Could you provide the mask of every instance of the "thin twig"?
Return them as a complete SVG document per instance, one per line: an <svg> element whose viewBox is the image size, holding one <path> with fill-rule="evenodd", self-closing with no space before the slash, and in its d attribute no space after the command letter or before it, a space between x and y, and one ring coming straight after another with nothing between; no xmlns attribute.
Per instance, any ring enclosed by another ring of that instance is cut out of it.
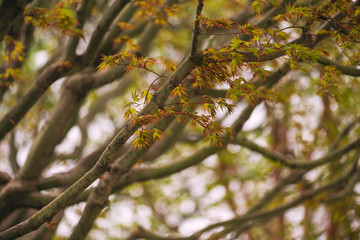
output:
<svg viewBox="0 0 360 240"><path fill-rule="evenodd" d="M299 28L303 29L305 27L301 26L293 25L294 26L289 26L278 30L273 33L273 34L269 39L267 43L269 44L272 39L275 38L276 34L284 30L289 29Z"/></svg>
<svg viewBox="0 0 360 240"><path fill-rule="evenodd" d="M153 85L157 80L161 78L165 78L169 79L169 77L164 75L161 75L147 68L144 69L158 76L155 80L154 79L147 90L146 97L145 95L144 103L146 103L148 96L148 94L151 89Z"/></svg>

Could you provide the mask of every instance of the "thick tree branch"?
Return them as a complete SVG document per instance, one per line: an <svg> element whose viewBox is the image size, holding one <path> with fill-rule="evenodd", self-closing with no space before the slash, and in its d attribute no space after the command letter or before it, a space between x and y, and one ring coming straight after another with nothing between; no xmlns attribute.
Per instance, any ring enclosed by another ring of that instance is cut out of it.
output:
<svg viewBox="0 0 360 240"><path fill-rule="evenodd" d="M24 8L26 1L24 0L4 0L1 2L0 9L0 43L7 34L16 18L20 15L21 15L24 10Z"/></svg>
<svg viewBox="0 0 360 240"><path fill-rule="evenodd" d="M16 174L19 170L20 169L19 165L17 161L17 148L15 138L15 133L13 130L10 135L9 144L10 151L9 154L9 160L13 173Z"/></svg>
<svg viewBox="0 0 360 240"><path fill-rule="evenodd" d="M204 0L198 0L198 4L197 4L195 20L193 32L191 48L190 55L190 57L195 57L198 49L199 40L199 36L201 32L199 17L200 17L204 4Z"/></svg>
<svg viewBox="0 0 360 240"><path fill-rule="evenodd" d="M11 180L11 177L8 173L0 171L0 188L1 190L1 186L6 184L7 183Z"/></svg>

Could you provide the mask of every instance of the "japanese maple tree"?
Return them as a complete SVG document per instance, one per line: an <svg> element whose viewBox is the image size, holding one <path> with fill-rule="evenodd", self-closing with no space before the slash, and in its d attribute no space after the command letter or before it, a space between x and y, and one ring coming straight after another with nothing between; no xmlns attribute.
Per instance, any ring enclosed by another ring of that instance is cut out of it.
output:
<svg viewBox="0 0 360 240"><path fill-rule="evenodd" d="M360 102L360 10L359 1L273 0L129 0L98 1L89 0L0 0L0 150L0 239L187 239L359 239L359 196Z"/></svg>

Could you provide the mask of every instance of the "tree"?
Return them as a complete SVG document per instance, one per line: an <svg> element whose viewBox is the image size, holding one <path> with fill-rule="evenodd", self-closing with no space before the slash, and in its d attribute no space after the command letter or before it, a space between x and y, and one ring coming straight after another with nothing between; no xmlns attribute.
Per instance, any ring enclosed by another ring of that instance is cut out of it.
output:
<svg viewBox="0 0 360 240"><path fill-rule="evenodd" d="M358 164L360 142L359 133L360 75L359 62L360 12L359 1L331 1L253 0L249 1L187 0L125 0L103 1L83 0L21 1L1 0L0 4L1 78L0 94L1 104L0 134L1 146L0 239L63 239L93 239L316 239L323 236L329 239L359 239L358 218L360 214L357 184L360 179Z"/></svg>

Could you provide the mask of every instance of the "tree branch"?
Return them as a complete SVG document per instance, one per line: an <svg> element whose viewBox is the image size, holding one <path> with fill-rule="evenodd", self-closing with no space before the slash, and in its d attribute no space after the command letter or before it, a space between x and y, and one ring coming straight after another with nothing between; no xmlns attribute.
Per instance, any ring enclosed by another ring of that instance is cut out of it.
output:
<svg viewBox="0 0 360 240"><path fill-rule="evenodd" d="M190 236L181 238L182 237L174 238L175 239L182 240L195 239L193 240L200 239L201 235L214 229L218 227L231 227L238 228L243 225L249 223L256 221L261 221L265 219L269 219L279 215L283 213L289 209L294 207L322 193L333 189L339 187L348 182L349 178L355 174L359 172L359 170L355 171L351 170L349 172L325 185L319 187L302 195L299 196L295 199L274 209L262 211L250 212L238 217L229 220L216 223L210 225L204 228ZM165 237L153 235L159 237L156 239L169 239L169 237ZM144 235L140 237L145 237Z"/></svg>
<svg viewBox="0 0 360 240"><path fill-rule="evenodd" d="M311 169L331 162L337 159L341 156L355 149L360 147L360 138L357 139L345 146L337 150L333 151L322 157L312 161L292 161L281 155L272 151L262 147L253 142L252 142L245 138L240 136L233 141L236 143L261 154L270 160L276 163L286 166L290 168L301 169Z"/></svg>
<svg viewBox="0 0 360 240"><path fill-rule="evenodd" d="M337 63L323 56L319 55L318 56L317 62L325 66L335 66L337 70L338 70L344 74L347 75L352 76L356 76L354 77L360 76L360 69L359 69L355 67L345 66Z"/></svg>
<svg viewBox="0 0 360 240"><path fill-rule="evenodd" d="M84 54L80 57L82 65L88 65L88 63L92 63L95 58L99 48L100 48L100 44L104 37L111 24L116 18L120 11L124 8L126 4L130 2L130 0L116 0L106 11L103 15L103 16L100 22L92 35L91 39Z"/></svg>
<svg viewBox="0 0 360 240"><path fill-rule="evenodd" d="M204 0L198 0L198 4L197 4L195 20L193 32L191 48L190 55L190 57L195 57L198 49L199 40L199 36L201 32L199 17L201 14L204 4Z"/></svg>
<svg viewBox="0 0 360 240"><path fill-rule="evenodd" d="M82 29L84 25L90 9L92 0L83 0L81 5L77 12L76 13L76 17L78 24L76 27L78 29ZM79 38L78 36L72 36L67 45L65 52L65 58L64 56L65 61L71 61L76 54L76 49L80 39Z"/></svg>
<svg viewBox="0 0 360 240"><path fill-rule="evenodd" d="M85 95L88 91L94 88L100 87L113 81L121 77L125 74L124 66L118 66L120 67L113 68L103 73L101 72L95 72L95 73L91 70L87 70L72 76L67 81L64 93L62 95L68 94L77 96L77 94ZM84 161L80 161L80 164L69 172L62 174L60 174L54 177L40 182L39 184L39 188L52 186L54 184L71 184L80 177L93 166L94 162L99 156L96 154L89 158L85 158ZM158 29L150 26L147 30L142 33L139 40L140 47L143 49L143 45L149 44L153 40L157 33ZM60 116L52 117L48 124L53 123L58 125L59 120L64 118L66 114L74 115L74 112L68 112L72 109L68 108L64 108L66 109L61 109L62 113ZM78 101L74 102L68 102L63 104L74 106L73 105L77 105L81 103L82 97ZM104 146L98 149L104 152L105 148ZM154 23L149 23L149 25L154 25ZM58 104L59 106L61 102L61 98ZM50 133L53 128L49 128ZM143 55L147 53L143 51ZM59 107L55 107L56 110Z"/></svg>
<svg viewBox="0 0 360 240"><path fill-rule="evenodd" d="M16 174L19 170L20 169L19 165L17 161L17 150L15 138L15 133L13 130L10 135L9 144L9 150L10 148L9 156L9 160L13 173Z"/></svg>
<svg viewBox="0 0 360 240"><path fill-rule="evenodd" d="M58 212L70 204L74 198L75 198L106 171L107 171L116 154L116 150L128 140L140 126L140 124L133 124L129 122L125 125L107 147L94 167L75 183L53 201L31 217L25 221L1 233L0 234L0 239L13 239L22 236L39 227L44 223L49 220ZM170 78L159 91L155 94L151 100L137 116L148 115L152 114L163 105L169 95L190 73L194 69L196 65L192 58L187 58L176 70Z"/></svg>
<svg viewBox="0 0 360 240"><path fill-rule="evenodd" d="M90 230L94 222L102 210L108 202L108 199L113 190L113 188L118 181L135 165L148 149L132 149L130 148L122 157L118 159L111 165L109 173L104 176L101 181L94 189L90 194L87 203L79 221L71 235L69 239L84 239ZM159 129L163 131L168 127L171 121L166 121L165 125L160 122L156 123L154 127Z"/></svg>
<svg viewBox="0 0 360 240"><path fill-rule="evenodd" d="M1 2L0 9L0 43L7 34L16 18L24 11L24 7L26 2L25 0L4 0Z"/></svg>
<svg viewBox="0 0 360 240"><path fill-rule="evenodd" d="M117 37L123 34L132 37L133 34L134 36L134 31L138 34L138 28L143 29L143 26L145 22L142 23L137 25L135 29L129 32L125 32L121 29L120 29L118 25L114 23L125 22L129 22L130 20L133 16L137 9L137 6L135 6L134 2L130 1L124 8L121 12L106 35L104 39L101 44L101 46L99 50L99 53L106 55L112 54L113 46L113 40Z"/></svg>

